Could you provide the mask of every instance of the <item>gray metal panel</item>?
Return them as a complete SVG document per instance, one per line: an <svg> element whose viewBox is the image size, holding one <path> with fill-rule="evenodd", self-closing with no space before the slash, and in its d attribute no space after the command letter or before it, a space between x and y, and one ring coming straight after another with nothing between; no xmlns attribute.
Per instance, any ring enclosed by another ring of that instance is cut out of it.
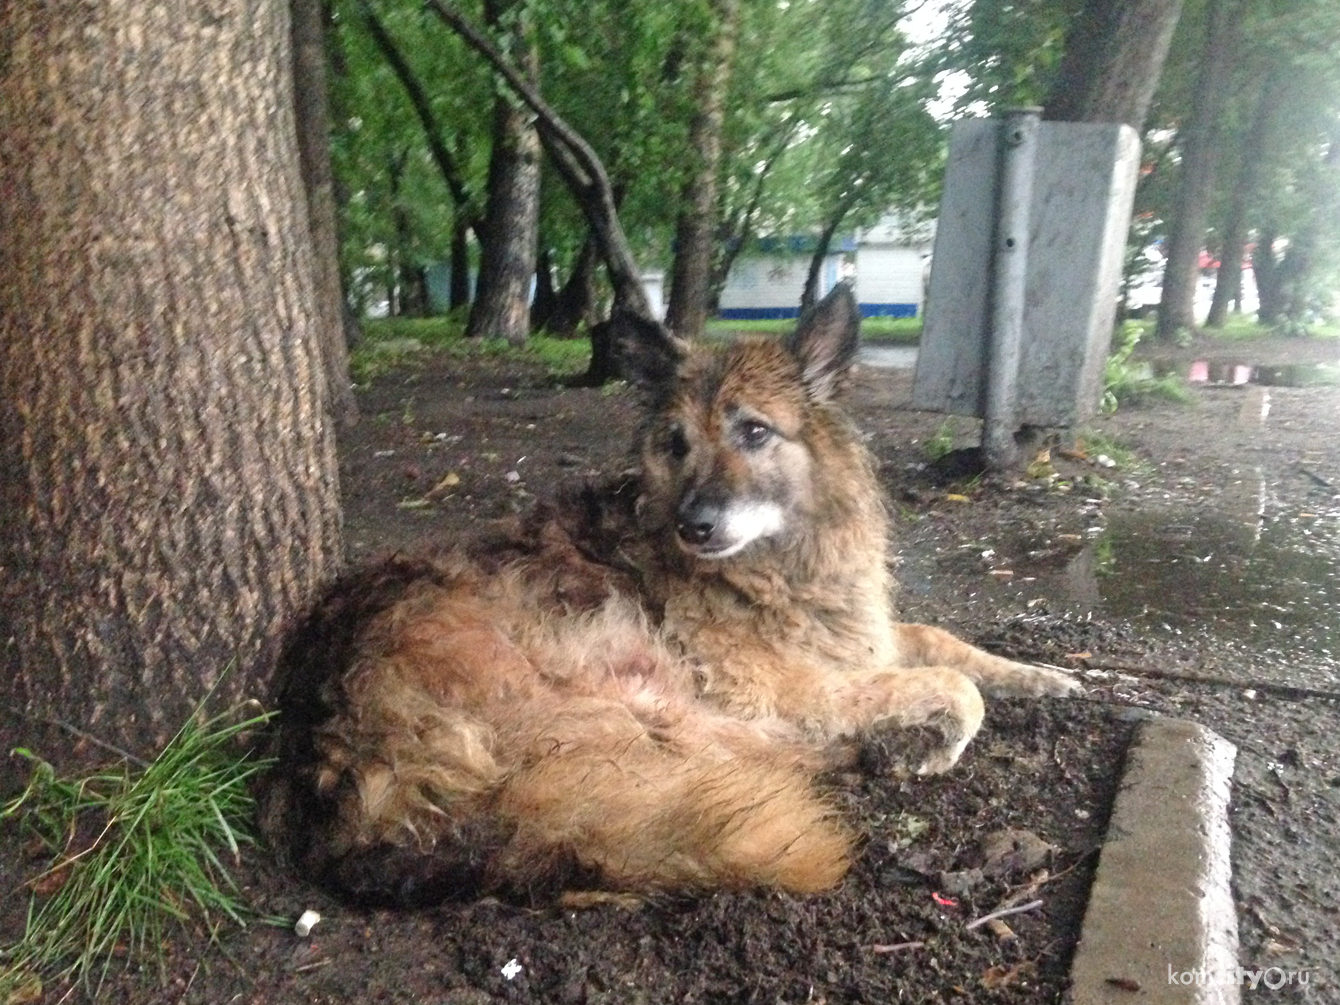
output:
<svg viewBox="0 0 1340 1005"><path fill-rule="evenodd" d="M999 124L994 120L972 119L954 123L936 234L925 319L914 386L913 407L979 416L983 400L996 183L997 139Z"/></svg>
<svg viewBox="0 0 1340 1005"><path fill-rule="evenodd" d="M1124 249L1138 171L1140 144L1131 127L1105 124L1046 123L1041 138L1034 185L1026 299L1024 348L1019 381L1018 420L1023 424L1066 426L1080 423L1095 413L1101 391L1101 378L1110 345Z"/></svg>
<svg viewBox="0 0 1340 1005"><path fill-rule="evenodd" d="M1114 124L1043 123L1035 171L1018 422L1036 425L1074 425L1090 417L1098 405L1103 367L1109 347L1126 236L1138 172L1140 142L1131 128ZM998 121L968 120L955 123L937 233L926 315L914 387L914 407L980 416L984 392L997 157Z"/></svg>

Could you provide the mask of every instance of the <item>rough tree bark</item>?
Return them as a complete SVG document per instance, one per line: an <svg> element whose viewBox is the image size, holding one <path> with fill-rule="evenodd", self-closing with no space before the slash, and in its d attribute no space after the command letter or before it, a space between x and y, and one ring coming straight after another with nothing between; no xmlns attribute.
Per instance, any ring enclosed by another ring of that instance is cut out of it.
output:
<svg viewBox="0 0 1340 1005"><path fill-rule="evenodd" d="M495 102L493 141L489 167L487 207L482 225L476 230L482 249L476 294L467 325L466 336L501 337L516 345L524 344L529 334L530 285L535 271L540 185L540 144L532 111L518 104L509 94L500 93ZM538 78L538 53L523 15L511 26L512 60L533 84ZM486 0L485 11L489 24L497 26L509 15L517 15L515 0Z"/></svg>
<svg viewBox="0 0 1340 1005"><path fill-rule="evenodd" d="M1220 261L1213 298L1206 321L1206 327L1219 328L1225 324L1230 305L1241 298L1242 260L1248 236L1247 213L1255 194L1268 153L1272 121L1278 108L1283 77L1279 72L1270 72L1262 83L1256 109L1241 154L1241 162L1233 186L1222 233Z"/></svg>
<svg viewBox="0 0 1340 1005"><path fill-rule="evenodd" d="M1087 0L1067 36L1059 75L1045 105L1045 117L1052 121L1123 122L1142 132L1182 8L1184 0Z"/></svg>
<svg viewBox="0 0 1340 1005"><path fill-rule="evenodd" d="M354 425L359 418L348 367L349 336L344 329L344 294L340 268L334 179L329 146L330 110L326 74L325 21L321 0L292 0L292 19L295 111L300 161L306 195L307 217L312 240L319 330L324 348L330 407L334 418L342 426Z"/></svg>
<svg viewBox="0 0 1340 1005"><path fill-rule="evenodd" d="M12 671L0 677L0 709L26 717L20 724L0 713L0 726L32 736L36 722L59 720L139 752L164 741L216 681L220 700L260 694L282 631L341 560L341 537L336 461L295 125L288 0L223 0L205 7L188 0L138 4L94 0L83 4L0 4L0 349L0 613Z"/></svg>
<svg viewBox="0 0 1340 1005"><path fill-rule="evenodd" d="M1155 336L1162 341L1173 341L1180 331L1195 329L1194 302L1216 168L1221 120L1228 90L1234 51L1238 38L1237 24L1244 0L1209 0L1206 10L1206 33L1190 116L1182 131L1180 164L1177 191L1166 244L1167 254Z"/></svg>
<svg viewBox="0 0 1340 1005"><path fill-rule="evenodd" d="M553 311L545 321L544 327L550 334L560 337L571 337L582 323L591 323L596 308L595 271L598 258L598 250L594 239L588 235L581 248L568 277L556 295Z"/></svg>
<svg viewBox="0 0 1340 1005"><path fill-rule="evenodd" d="M712 274L714 225L717 217L717 191L726 100L740 17L739 0L711 0L717 23L716 34L694 81L696 113L690 127L689 142L695 161L682 195L676 231L666 325L679 336L692 338L701 334L706 324Z"/></svg>

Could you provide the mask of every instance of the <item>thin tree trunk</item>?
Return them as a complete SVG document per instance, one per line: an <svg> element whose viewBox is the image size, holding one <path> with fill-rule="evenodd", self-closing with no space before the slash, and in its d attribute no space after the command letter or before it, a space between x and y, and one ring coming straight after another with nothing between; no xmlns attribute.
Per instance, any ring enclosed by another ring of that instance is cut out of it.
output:
<svg viewBox="0 0 1340 1005"><path fill-rule="evenodd" d="M488 203L483 226L477 229L482 251L477 292L467 326L466 335L500 337L518 345L524 344L529 333L530 285L535 271L540 183L540 143L531 112L500 92L495 102L493 140L488 181ZM538 81L538 53L524 18L513 29L514 60L530 82ZM485 13L495 27L513 0L487 0Z"/></svg>
<svg viewBox="0 0 1340 1005"><path fill-rule="evenodd" d="M1216 164L1218 136L1237 37L1236 25L1242 0L1208 0L1205 43L1189 122L1184 129L1177 194L1167 242L1167 257L1155 336L1162 341L1172 341L1181 330L1195 330L1194 302L1199 274L1199 260L1205 237Z"/></svg>
<svg viewBox="0 0 1340 1005"><path fill-rule="evenodd" d="M338 564L342 553L336 458L295 120L288 0L254 0L213 9L209 18L191 0L162 0L153 4L0 4L0 193L0 583L0 616L14 671L0 676L0 708L33 721L60 720L139 754L164 742L215 684L218 703L262 694L283 633Z"/></svg>
<svg viewBox="0 0 1340 1005"><path fill-rule="evenodd" d="M470 305L469 222L458 215L453 224L451 250L449 306L452 311Z"/></svg>
<svg viewBox="0 0 1340 1005"><path fill-rule="evenodd" d="M1272 72L1263 83L1255 112L1241 155L1241 161L1231 195L1223 232L1219 271L1206 325L1211 328L1221 328L1226 322L1229 306L1241 297L1243 252L1247 241L1247 212L1255 195L1264 162L1267 158L1270 126L1279 101L1281 75Z"/></svg>
<svg viewBox="0 0 1340 1005"><path fill-rule="evenodd" d="M1060 121L1123 122L1142 132L1183 5L1183 0L1086 0L1066 39L1061 69L1045 107L1046 118Z"/></svg>
<svg viewBox="0 0 1340 1005"><path fill-rule="evenodd" d="M849 200L840 205L821 234L811 259L800 303L800 311L802 315L808 312L819 300L818 289L823 264L828 255L834 235L849 211L853 201Z"/></svg>
<svg viewBox="0 0 1340 1005"><path fill-rule="evenodd" d="M682 195L677 227L666 326L681 337L698 337L705 328L712 268L712 247L726 100L740 17L739 0L712 0L718 28L704 65L699 68L695 89L697 111L690 128L689 142L696 161Z"/></svg>
<svg viewBox="0 0 1340 1005"><path fill-rule="evenodd" d="M598 255L595 239L588 234L579 252L569 276L556 295L554 309L545 324L546 331L557 337L572 337L582 323L590 323L595 309L595 271Z"/></svg>
<svg viewBox="0 0 1340 1005"><path fill-rule="evenodd" d="M546 243L541 240L538 251L535 278L535 294L531 308L530 323L532 332L538 331L545 327L552 316L557 304L557 294L554 286L552 252Z"/></svg>

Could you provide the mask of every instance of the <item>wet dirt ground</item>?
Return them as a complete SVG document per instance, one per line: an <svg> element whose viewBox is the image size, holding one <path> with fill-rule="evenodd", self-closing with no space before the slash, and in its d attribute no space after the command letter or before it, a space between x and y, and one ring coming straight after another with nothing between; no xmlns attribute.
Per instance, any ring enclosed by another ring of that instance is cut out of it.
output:
<svg viewBox="0 0 1340 1005"><path fill-rule="evenodd" d="M163 969L121 976L103 990L106 1000L132 1002L422 1002L479 1005L496 1002L1060 1002L1089 878L1133 719L1143 708L1195 718L1239 745L1232 818L1243 966L1307 975L1278 990L1246 991L1245 1001L1335 1001L1340 973L1340 742L1340 584L1340 387L1309 380L1340 355L1334 342L1283 340L1231 348L1205 343L1151 361L1197 378L1191 406L1157 402L1094 420L1081 444L1058 442L1033 478L988 482L942 474L926 453L927 442L975 443L975 423L911 410L910 370L862 366L847 401L876 454L894 506L903 617L943 625L997 653L1074 669L1087 684L1085 701L992 702L985 728L953 773L924 782L834 778L833 796L866 839L844 886L821 898L744 893L580 911L488 903L403 915L346 910L254 857L242 877L260 911L291 918L314 905L325 917L310 940L262 924L207 948L182 939L168 947ZM359 390L364 420L341 444L347 539L353 559L435 535L468 533L476 523L528 507L560 482L620 471L634 412L626 392L560 389L540 368L502 360L419 357ZM1026 830L1052 847L1028 862L997 870L986 839L1003 828ZM1029 891L1043 867L1052 878L1035 889L1043 907L1008 919L1012 940L965 922ZM23 865L0 855L0 885L15 882ZM1304 367L1285 379L1270 376L1286 366Z"/></svg>

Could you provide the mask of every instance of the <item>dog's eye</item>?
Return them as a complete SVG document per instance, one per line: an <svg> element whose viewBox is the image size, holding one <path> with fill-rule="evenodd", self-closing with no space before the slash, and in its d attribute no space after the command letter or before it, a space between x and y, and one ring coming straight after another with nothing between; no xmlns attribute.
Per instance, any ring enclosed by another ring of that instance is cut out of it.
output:
<svg viewBox="0 0 1340 1005"><path fill-rule="evenodd" d="M687 456L690 451L690 446L683 429L676 427L670 431L667 441L667 449L674 458L681 460Z"/></svg>
<svg viewBox="0 0 1340 1005"><path fill-rule="evenodd" d="M748 449L759 449L773 437L773 431L770 427L763 423L751 420L743 422L740 426L740 435L744 446Z"/></svg>

